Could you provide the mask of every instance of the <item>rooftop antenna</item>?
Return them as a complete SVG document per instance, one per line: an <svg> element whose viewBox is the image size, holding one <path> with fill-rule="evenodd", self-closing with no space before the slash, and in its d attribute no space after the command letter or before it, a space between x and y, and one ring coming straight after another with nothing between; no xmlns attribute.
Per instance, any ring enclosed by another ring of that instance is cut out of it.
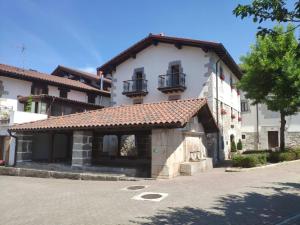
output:
<svg viewBox="0 0 300 225"><path fill-rule="evenodd" d="M20 54L22 62L22 68L25 69L25 50L27 49L25 45L23 44L16 47L19 49L20 49Z"/></svg>

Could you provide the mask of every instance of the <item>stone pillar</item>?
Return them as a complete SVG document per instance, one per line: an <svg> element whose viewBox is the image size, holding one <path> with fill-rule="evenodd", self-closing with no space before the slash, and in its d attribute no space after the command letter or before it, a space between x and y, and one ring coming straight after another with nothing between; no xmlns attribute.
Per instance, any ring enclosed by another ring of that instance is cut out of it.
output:
<svg viewBox="0 0 300 225"><path fill-rule="evenodd" d="M30 134L19 134L17 137L17 152L16 161L17 163L24 162L32 161L32 135Z"/></svg>
<svg viewBox="0 0 300 225"><path fill-rule="evenodd" d="M92 141L93 135L92 131L74 131L73 134L73 140L72 159L72 167L80 167L89 166L91 165L92 153Z"/></svg>

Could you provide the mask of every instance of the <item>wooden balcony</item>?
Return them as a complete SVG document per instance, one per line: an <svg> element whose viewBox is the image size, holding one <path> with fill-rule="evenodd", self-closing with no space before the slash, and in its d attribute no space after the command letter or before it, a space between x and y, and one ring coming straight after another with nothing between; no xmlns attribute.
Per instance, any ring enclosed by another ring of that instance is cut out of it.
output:
<svg viewBox="0 0 300 225"><path fill-rule="evenodd" d="M123 81L123 90L122 94L127 96L128 97L134 97L145 96L148 94L147 87L147 80L143 79L137 79L135 80L131 80Z"/></svg>
<svg viewBox="0 0 300 225"><path fill-rule="evenodd" d="M185 83L185 76L187 76L183 73L175 73L173 74L159 75L158 86L159 84L158 90L159 90L164 93L181 92L185 91L186 88Z"/></svg>

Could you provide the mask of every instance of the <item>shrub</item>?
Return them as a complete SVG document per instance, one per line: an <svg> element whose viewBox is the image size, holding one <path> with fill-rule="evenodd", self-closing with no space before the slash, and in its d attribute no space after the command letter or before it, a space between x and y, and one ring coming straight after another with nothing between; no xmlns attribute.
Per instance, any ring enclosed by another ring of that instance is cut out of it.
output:
<svg viewBox="0 0 300 225"><path fill-rule="evenodd" d="M241 154L255 154L268 153L272 153L272 150L248 150L246 151L245 151Z"/></svg>
<svg viewBox="0 0 300 225"><path fill-rule="evenodd" d="M273 163L275 163L285 161L290 161L295 160L300 158L300 151L294 150L287 150L289 151L278 152L274 152L270 153L268 160L269 161Z"/></svg>
<svg viewBox="0 0 300 225"><path fill-rule="evenodd" d="M243 146L242 145L241 139L240 138L237 144L237 150L242 150Z"/></svg>
<svg viewBox="0 0 300 225"><path fill-rule="evenodd" d="M267 160L267 154L251 154L247 155L237 155L233 156L232 162L234 167L242 167L247 168L254 167L260 165L266 164Z"/></svg>
<svg viewBox="0 0 300 225"><path fill-rule="evenodd" d="M235 141L232 141L231 144L231 152L236 152L236 146Z"/></svg>

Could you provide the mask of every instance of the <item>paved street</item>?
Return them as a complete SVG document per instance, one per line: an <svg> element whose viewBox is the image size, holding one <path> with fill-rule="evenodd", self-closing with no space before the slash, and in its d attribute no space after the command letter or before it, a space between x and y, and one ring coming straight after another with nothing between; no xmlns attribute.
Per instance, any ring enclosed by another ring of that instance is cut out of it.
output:
<svg viewBox="0 0 300 225"><path fill-rule="evenodd" d="M245 225L266 224L300 224L300 163L293 163L288 165L239 173L225 173L223 167L191 177L179 177L171 180L125 181L110 182L106 181L81 181L0 176L0 207L1 215L0 224L10 225L27 224L49 224L53 225L76 224L168 224L176 225L181 224L241 224ZM166 193L169 195L160 202L133 200L132 197L143 192L153 192ZM121 190L129 185L149 185L145 189L137 191Z"/></svg>

